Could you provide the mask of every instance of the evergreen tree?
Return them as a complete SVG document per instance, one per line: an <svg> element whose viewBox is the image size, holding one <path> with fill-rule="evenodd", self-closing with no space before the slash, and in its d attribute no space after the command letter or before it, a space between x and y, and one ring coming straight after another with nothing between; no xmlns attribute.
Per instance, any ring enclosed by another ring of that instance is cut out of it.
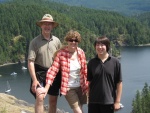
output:
<svg viewBox="0 0 150 113"><path fill-rule="evenodd" d="M146 82L145 85L141 92L139 91L137 91L135 98L132 103L133 108L132 109L132 113L150 113L150 106L149 108L150 104L150 88Z"/></svg>

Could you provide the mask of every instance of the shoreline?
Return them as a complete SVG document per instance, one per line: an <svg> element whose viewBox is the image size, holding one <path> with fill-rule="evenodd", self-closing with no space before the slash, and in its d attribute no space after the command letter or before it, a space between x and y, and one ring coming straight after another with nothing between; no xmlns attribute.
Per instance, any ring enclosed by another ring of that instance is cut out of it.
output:
<svg viewBox="0 0 150 113"><path fill-rule="evenodd" d="M0 67L7 66L7 65L18 64L16 63L6 63L1 65L0 66Z"/></svg>
<svg viewBox="0 0 150 113"><path fill-rule="evenodd" d="M150 46L150 43L146 44L142 44L133 46L133 47L137 47ZM0 66L1 67L9 65L16 64L20 62L15 62L17 63L5 63L1 65ZM121 55L117 57L117 58L121 58ZM21 63L25 63L25 61L21 62ZM121 46L124 47L129 47L127 46Z"/></svg>
<svg viewBox="0 0 150 113"><path fill-rule="evenodd" d="M15 62L17 63L7 63L0 65L0 67L11 65L15 64L19 64L19 62ZM25 61L24 61L20 63L25 63Z"/></svg>
<svg viewBox="0 0 150 113"><path fill-rule="evenodd" d="M145 46L150 46L150 43L146 44L143 44L135 45L135 47L140 46L138 47Z"/></svg>

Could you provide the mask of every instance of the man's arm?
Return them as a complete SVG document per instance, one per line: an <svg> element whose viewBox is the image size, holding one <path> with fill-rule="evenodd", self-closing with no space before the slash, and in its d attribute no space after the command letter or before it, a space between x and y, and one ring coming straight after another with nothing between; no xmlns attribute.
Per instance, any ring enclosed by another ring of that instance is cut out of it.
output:
<svg viewBox="0 0 150 113"><path fill-rule="evenodd" d="M31 77L33 82L32 85L32 91L35 92L36 92L36 89L38 85L40 85L36 77L35 71L34 62L30 60L28 60L28 67L30 74Z"/></svg>

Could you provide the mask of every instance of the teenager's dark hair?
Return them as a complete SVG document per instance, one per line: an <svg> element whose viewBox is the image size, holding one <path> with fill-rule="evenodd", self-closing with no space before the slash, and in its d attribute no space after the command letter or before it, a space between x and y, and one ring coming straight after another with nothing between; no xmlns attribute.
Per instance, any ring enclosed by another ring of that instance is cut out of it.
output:
<svg viewBox="0 0 150 113"><path fill-rule="evenodd" d="M110 49L110 41L106 36L103 36L99 37L95 40L94 45L95 48L96 46L96 44L103 44L107 47L106 48L107 53Z"/></svg>

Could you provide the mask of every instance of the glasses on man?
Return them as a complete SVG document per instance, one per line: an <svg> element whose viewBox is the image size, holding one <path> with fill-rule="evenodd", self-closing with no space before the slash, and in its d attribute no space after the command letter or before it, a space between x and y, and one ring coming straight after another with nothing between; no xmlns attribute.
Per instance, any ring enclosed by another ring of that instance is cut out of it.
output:
<svg viewBox="0 0 150 113"><path fill-rule="evenodd" d="M67 41L72 42L80 42L76 39L70 39Z"/></svg>

